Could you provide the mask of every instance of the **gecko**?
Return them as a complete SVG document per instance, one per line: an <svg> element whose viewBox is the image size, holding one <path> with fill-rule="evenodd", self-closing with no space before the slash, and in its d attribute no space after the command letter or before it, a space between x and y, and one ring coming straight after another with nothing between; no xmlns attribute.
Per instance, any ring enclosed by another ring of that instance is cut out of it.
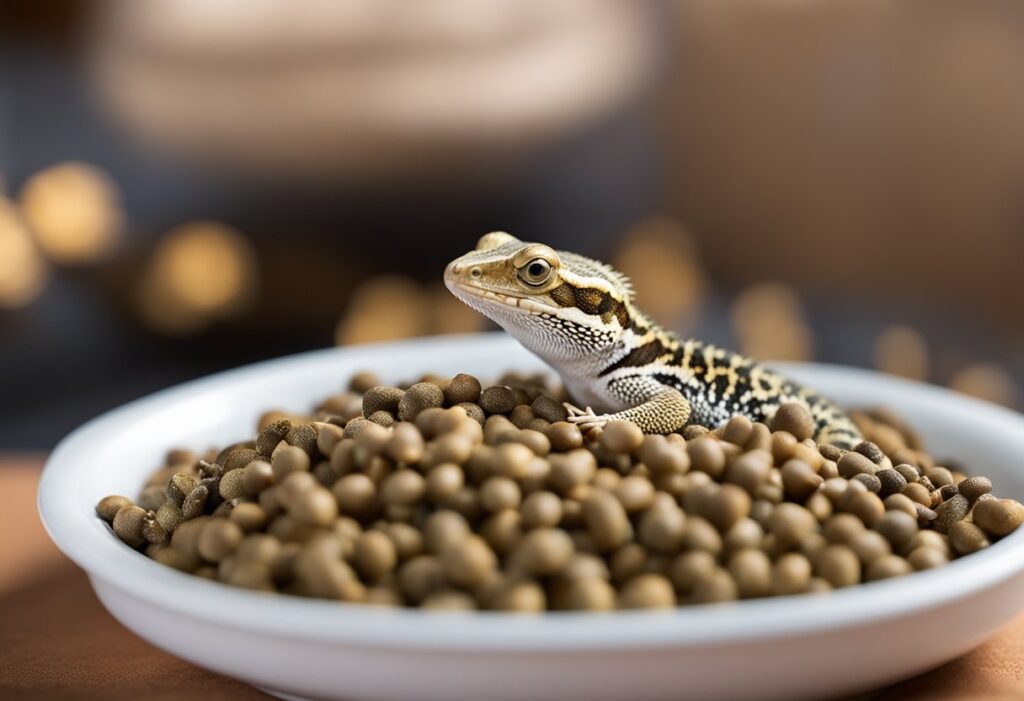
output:
<svg viewBox="0 0 1024 701"><path fill-rule="evenodd" d="M669 434L691 424L715 428L738 414L767 424L783 403L795 402L807 408L815 424L815 440L849 450L862 439L852 420L830 400L748 357L696 339L683 339L668 331L636 308L629 278L605 263L539 243L525 242L503 231L484 234L474 249L450 262L443 273L446 286L458 299L495 322L556 371L575 404L567 404L568 420L583 429L601 428L610 421L625 420L635 423L644 433Z"/></svg>

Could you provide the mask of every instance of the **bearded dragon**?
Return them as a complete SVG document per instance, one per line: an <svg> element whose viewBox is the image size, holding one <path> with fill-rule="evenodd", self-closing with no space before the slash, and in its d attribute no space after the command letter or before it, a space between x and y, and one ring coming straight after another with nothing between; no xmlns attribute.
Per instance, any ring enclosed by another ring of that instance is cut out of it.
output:
<svg viewBox="0 0 1024 701"><path fill-rule="evenodd" d="M475 249L449 263L443 277L448 288L459 299L495 322L558 372L570 396L587 409L568 404L569 420L584 429L603 426L611 420L629 420L648 433L672 433L690 423L714 428L739 413L753 420L769 422L781 404L796 401L809 411L816 425L816 441L848 449L862 439L854 423L830 401L751 359L694 339L679 339L635 308L630 280L608 265L568 251L557 251L544 244L524 242L505 232L493 232L481 237Z"/></svg>

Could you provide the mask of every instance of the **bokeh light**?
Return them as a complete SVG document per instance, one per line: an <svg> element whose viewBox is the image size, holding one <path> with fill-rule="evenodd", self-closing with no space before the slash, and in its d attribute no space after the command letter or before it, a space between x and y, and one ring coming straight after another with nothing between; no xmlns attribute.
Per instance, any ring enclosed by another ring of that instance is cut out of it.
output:
<svg viewBox="0 0 1024 701"><path fill-rule="evenodd" d="M49 277L49 268L35 244L12 202L4 198L0 198L0 308L16 308L26 305L38 296L45 287Z"/></svg>
<svg viewBox="0 0 1024 701"><path fill-rule="evenodd" d="M627 232L612 264L630 278L639 305L655 318L684 330L692 325L704 303L708 282L700 263L696 245L690 233L676 219L665 216L652 216L637 223Z"/></svg>
<svg viewBox="0 0 1024 701"><path fill-rule="evenodd" d="M143 317L152 328L170 334L186 333L203 327L214 320L229 318L239 313L252 301L258 284L258 264L250 243L239 231L218 222L201 221L186 224L171 231L159 242L152 256L148 270L140 282L139 307Z"/></svg>
<svg viewBox="0 0 1024 701"><path fill-rule="evenodd" d="M793 289L781 283L766 282L753 285L745 289L735 298L731 310L733 325L742 352L753 357L775 360L804 361L812 359L814 355L814 342L800 299Z"/></svg>
<svg viewBox="0 0 1024 701"><path fill-rule="evenodd" d="M922 335L912 328L902 325L892 325L885 328L876 340L874 351L875 366L883 372L919 381L926 381L929 375L930 363L928 346Z"/></svg>
<svg viewBox="0 0 1024 701"><path fill-rule="evenodd" d="M44 253L56 264L76 265L96 262L110 255L119 242L123 226L119 191L110 176L94 166L77 162L67 162L42 170L27 180L20 193L20 202L22 214Z"/></svg>

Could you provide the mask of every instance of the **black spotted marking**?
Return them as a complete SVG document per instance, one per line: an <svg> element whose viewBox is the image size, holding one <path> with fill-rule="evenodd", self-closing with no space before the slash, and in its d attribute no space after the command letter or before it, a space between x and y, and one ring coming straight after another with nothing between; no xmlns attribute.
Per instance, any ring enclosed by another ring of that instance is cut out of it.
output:
<svg viewBox="0 0 1024 701"><path fill-rule="evenodd" d="M566 307L575 306L575 297L574 288L568 284L564 284L550 291L551 296L557 304L562 307Z"/></svg>
<svg viewBox="0 0 1024 701"><path fill-rule="evenodd" d="M624 328L632 328L635 332L641 329L632 318L625 302L619 300L609 293L594 288L582 287L576 287L568 283L564 283L549 293L554 301L561 307L575 307L589 315L600 316L605 323L611 323L613 318L618 320L620 327Z"/></svg>
<svg viewBox="0 0 1024 701"><path fill-rule="evenodd" d="M628 367L642 367L654 362L661 356L669 351L659 340L654 340L632 350L624 356L601 371L598 376L604 376L621 368Z"/></svg>

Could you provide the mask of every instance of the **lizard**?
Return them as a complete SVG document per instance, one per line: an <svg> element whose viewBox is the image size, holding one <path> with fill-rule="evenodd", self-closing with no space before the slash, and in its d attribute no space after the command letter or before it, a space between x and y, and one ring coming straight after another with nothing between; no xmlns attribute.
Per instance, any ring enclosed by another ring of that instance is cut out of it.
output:
<svg viewBox="0 0 1024 701"><path fill-rule="evenodd" d="M754 421L769 422L782 404L793 401L807 408L815 424L815 440L849 450L862 439L857 427L833 402L746 356L694 339L683 339L668 331L636 308L629 278L608 265L579 254L521 240L503 231L485 234L474 249L450 262L443 273L446 286L458 299L495 322L557 372L570 396L586 410L567 402L568 420L583 429L602 428L610 421L629 420L645 433L668 434L692 424L715 428L739 413Z"/></svg>

